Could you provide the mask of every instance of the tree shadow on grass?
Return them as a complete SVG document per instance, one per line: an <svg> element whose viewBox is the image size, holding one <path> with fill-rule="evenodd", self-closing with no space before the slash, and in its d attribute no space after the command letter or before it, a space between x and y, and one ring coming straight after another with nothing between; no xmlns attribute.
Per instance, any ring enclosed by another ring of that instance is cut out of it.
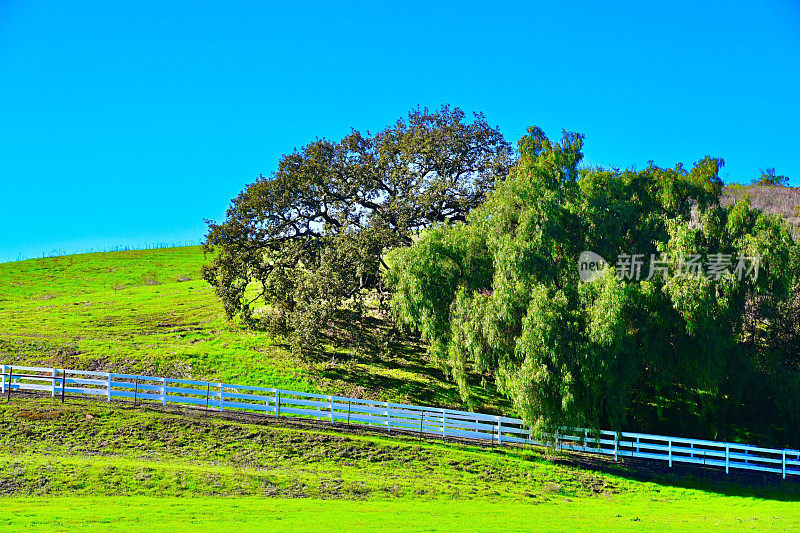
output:
<svg viewBox="0 0 800 533"><path fill-rule="evenodd" d="M571 469L577 473L594 473L611 475L637 482L648 482L660 486L695 490L727 496L789 502L800 502L800 476L791 476L783 480L779 474L737 470L732 470L726 475L723 468L675 463L671 468L666 462L626 457L614 462L613 457L574 452L555 452L540 446L518 445L499 445L494 442L480 441L449 436L445 439L429 434L420 435L414 431L393 428L391 434L387 434L385 428L356 425L351 426L338 423L332 427L329 422L297 418L274 420L246 413L227 413L223 416L270 424L296 426L314 430L334 431L338 433L368 434L398 442L423 442L428 445L471 449L499 457L535 462L544 461Z"/></svg>
<svg viewBox="0 0 800 533"><path fill-rule="evenodd" d="M784 481L780 474L731 469L729 474L725 474L724 468L697 465L675 464L671 467L665 462L625 457L616 462L612 458L576 452L566 452L548 456L547 460L557 465L576 467L585 470L618 476L632 481L653 483L658 485L711 492L722 495L792 502L800 502L800 479L796 476L788 476Z"/></svg>
<svg viewBox="0 0 800 533"><path fill-rule="evenodd" d="M444 389L438 384L430 384L373 373L352 371L348 368L342 367L326 368L321 374L326 378L345 382L364 389L377 396L379 392L386 397L394 397L403 402L410 401L423 405L459 409L464 409L468 406L461 400L456 389Z"/></svg>
<svg viewBox="0 0 800 533"><path fill-rule="evenodd" d="M457 386L443 370L430 361L424 346L415 336L398 331L389 318L377 314L360 316L344 313L334 328L328 333L325 347L309 353L305 356L320 366L319 377L348 384L354 388L364 390L373 397L395 398L399 401L445 408L470 409L469 404L462 399ZM508 410L508 403L499 395L490 377L481 385L482 376L472 375L470 385L473 404L472 408L493 414ZM400 373L411 374L407 379L390 375Z"/></svg>

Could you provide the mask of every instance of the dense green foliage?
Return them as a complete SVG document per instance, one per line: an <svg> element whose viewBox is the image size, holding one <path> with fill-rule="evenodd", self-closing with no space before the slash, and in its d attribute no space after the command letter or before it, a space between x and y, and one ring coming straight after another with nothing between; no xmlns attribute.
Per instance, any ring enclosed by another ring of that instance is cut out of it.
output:
<svg viewBox="0 0 800 533"><path fill-rule="evenodd" d="M223 223L210 222L206 246L217 253L204 272L205 279L215 287L229 317L239 316L250 326L288 334L295 348L313 346L344 304L361 313L367 289L381 289L382 256L387 249L410 244L415 233L433 223L463 220L468 212L482 201L496 179L507 174L512 150L497 129L491 128L482 115L476 114L472 123L464 121L464 112L444 106L437 112L415 109L403 120L375 134L354 131L337 142L319 139L282 158L273 177L262 177L245 188L232 202Z"/></svg>
<svg viewBox="0 0 800 533"><path fill-rule="evenodd" d="M724 208L720 206L722 183L717 174L722 161L707 157L688 170L682 166L628 170L580 169L582 136L566 132L560 144L552 142L535 127L519 143L521 159L511 174L463 224L432 226L411 248L394 250L389 257L393 308L398 319L421 333L432 355L449 369L466 392L469 371L491 374L522 415L544 438L560 425L597 426L721 438L758 438L787 445L800 439L800 376L797 357L799 345L797 284L800 279L800 253L783 219L750 208L746 200ZM580 282L577 260L582 251L594 251L614 265L618 258L642 254L641 277L633 269L607 268L593 282ZM715 275L694 275L688 265L693 257L703 265L725 256L733 263ZM758 275L737 272L739 256L761 257ZM667 272L648 273L651 255Z"/></svg>

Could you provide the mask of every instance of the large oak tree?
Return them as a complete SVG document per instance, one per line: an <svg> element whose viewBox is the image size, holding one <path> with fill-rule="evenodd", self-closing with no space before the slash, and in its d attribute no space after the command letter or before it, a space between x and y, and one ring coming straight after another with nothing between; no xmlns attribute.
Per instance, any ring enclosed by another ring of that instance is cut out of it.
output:
<svg viewBox="0 0 800 533"><path fill-rule="evenodd" d="M269 177L260 176L233 200L222 223L210 222L205 248L213 253L213 262L204 269L204 276L215 288L229 317L239 316L250 325L289 333L295 347L313 345L343 305L360 311L365 294L372 289L381 290L381 271L386 250L411 244L418 232L434 223L464 221L469 211L482 202L497 180L505 176L513 161L513 151L497 128L490 127L482 113L467 121L462 110L445 106L435 111L416 109L392 125L374 134L354 131L337 142L321 138L281 158L277 170Z"/></svg>

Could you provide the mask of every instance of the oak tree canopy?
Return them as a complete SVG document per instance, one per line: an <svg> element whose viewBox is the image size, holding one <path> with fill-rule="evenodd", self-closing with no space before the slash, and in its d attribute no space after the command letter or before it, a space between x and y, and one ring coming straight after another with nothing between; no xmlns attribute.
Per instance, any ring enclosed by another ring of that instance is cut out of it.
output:
<svg viewBox="0 0 800 533"><path fill-rule="evenodd" d="M418 232L432 224L464 221L469 211L482 202L497 180L505 176L513 161L513 150L497 128L491 127L481 113L467 120L463 111L446 105L435 111L417 108L392 125L376 133L353 131L340 140L318 139L282 157L273 175L259 177L232 200L223 223L208 221L206 247L214 261L204 269L203 276L215 288L229 318L237 316L250 325L288 333L295 347L311 346L342 306L359 311L369 289L383 290L380 273L385 267L383 256L388 249L410 245Z"/></svg>

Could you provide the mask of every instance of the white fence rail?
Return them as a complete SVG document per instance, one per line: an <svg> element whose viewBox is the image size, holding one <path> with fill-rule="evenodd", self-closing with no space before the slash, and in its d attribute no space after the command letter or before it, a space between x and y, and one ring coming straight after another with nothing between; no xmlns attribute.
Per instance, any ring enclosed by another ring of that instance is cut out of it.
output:
<svg viewBox="0 0 800 533"><path fill-rule="evenodd" d="M525 444L538 445L520 419L471 412L260 387L146 376L36 367L2 365L1 393L8 397L15 391L41 391L63 399L67 395L90 395L110 400L115 399L201 407L212 409L254 412L273 417L288 416L329 421L332 426L337 423L360 424L384 429L388 432L400 430L434 436L481 440L499 444ZM667 461L670 467L675 463L722 467L728 473L731 469L750 470L788 475L800 475L800 451L792 449L774 449L742 444L635 433L562 428L553 437L558 449L613 456Z"/></svg>

